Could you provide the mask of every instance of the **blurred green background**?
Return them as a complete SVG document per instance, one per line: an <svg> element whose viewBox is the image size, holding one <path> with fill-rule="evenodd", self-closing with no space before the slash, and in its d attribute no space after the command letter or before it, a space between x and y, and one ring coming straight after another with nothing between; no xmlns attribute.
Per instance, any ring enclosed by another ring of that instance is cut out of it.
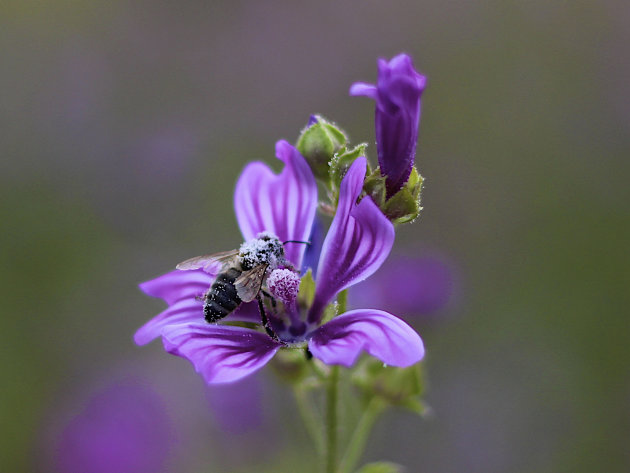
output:
<svg viewBox="0 0 630 473"><path fill-rule="evenodd" d="M424 337L432 417L423 420L395 411L377 424L365 459L388 459L408 466L409 472L630 472L630 325L629 321L630 163L630 4L625 1L379 1L375 0L307 1L5 1L0 4L0 264L1 317L0 464L5 472L55 472L60 433L95 393L113 381L131 378L155 391L163 402L177 439L162 470L170 472L313 471L312 453L289 394L263 371L261 393L262 427L232 433L221 430L202 382L185 361L166 355L158 342L141 349L132 344L133 331L164 307L140 293L136 284L171 269L178 262L193 255L235 247L241 239L232 210L232 190L240 169L253 158L274 164L274 142L281 137L294 141L311 113L319 113L340 123L355 142L368 140L374 162L373 103L347 94L351 82L376 80L376 59L407 51L430 82L424 95L417 163L426 181L421 219L398 233L396 253L437 251L451 261L458 285L448 306L433 318L408 318Z"/></svg>

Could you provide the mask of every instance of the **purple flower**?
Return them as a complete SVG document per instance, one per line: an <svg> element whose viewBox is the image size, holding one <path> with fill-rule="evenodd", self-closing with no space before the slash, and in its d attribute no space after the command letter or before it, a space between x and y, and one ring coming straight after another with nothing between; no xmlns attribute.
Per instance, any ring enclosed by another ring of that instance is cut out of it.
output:
<svg viewBox="0 0 630 473"><path fill-rule="evenodd" d="M107 388L98 393L87 402L85 406L67 425L59 437L56 447L56 463L59 470L68 473L154 473L162 471L170 453L174 440L171 423L165 412L165 406L156 393L139 383L127 381Z"/></svg>
<svg viewBox="0 0 630 473"><path fill-rule="evenodd" d="M451 298L455 284L455 275L450 262L440 255L436 253L418 257L408 257L400 255L390 258L372 278L361 283L351 292L349 297L351 305L366 305L382 307L389 310L409 316L423 315L428 316L434 314L447 305Z"/></svg>
<svg viewBox="0 0 630 473"><path fill-rule="evenodd" d="M376 100L375 123L378 158L381 174L386 177L387 198L391 197L402 188L407 181L414 163L420 115L420 98L426 83L426 78L415 71L410 56L400 53L388 62L383 59L378 60L378 80L376 85L359 82L353 84L350 89L350 94L356 96L360 94Z"/></svg>
<svg viewBox="0 0 630 473"><path fill-rule="evenodd" d="M236 326L204 323L202 302L197 299L211 284L217 272L189 271L174 271L140 286L145 293L164 299L170 306L138 330L135 336L136 343L144 344L161 335L167 352L189 359L208 384L232 382L251 374L265 365L280 348L291 346L307 346L311 353L325 363L351 366L363 350L392 366L408 366L420 360L424 354L422 339L405 322L386 312L375 309L358 309L341 314L322 326L323 311L339 292L365 279L375 272L389 254L394 240L394 227L368 196L356 203L361 193L367 166L366 158L361 157L355 161L342 181L337 212L327 233L318 262L316 289L311 307L302 307L297 298L296 273L284 270L288 277L275 277L269 290L281 295L282 305L266 312L274 337L263 331ZM263 232L272 233L282 241L307 239L311 233L318 201L315 179L306 161L295 148L285 141L279 141L276 147L276 156L286 164L281 174L276 175L263 163L256 162L247 166L238 180L235 195L235 212L244 238L247 242ZM261 315L257 313L255 303L244 304L224 320L246 320L261 323ZM286 257L299 271L305 245L292 244L286 246Z"/></svg>

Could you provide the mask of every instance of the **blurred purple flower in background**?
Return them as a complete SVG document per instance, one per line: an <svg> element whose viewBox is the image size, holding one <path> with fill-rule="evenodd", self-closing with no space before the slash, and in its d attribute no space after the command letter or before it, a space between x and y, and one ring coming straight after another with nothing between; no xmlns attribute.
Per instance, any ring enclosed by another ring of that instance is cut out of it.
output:
<svg viewBox="0 0 630 473"><path fill-rule="evenodd" d="M376 85L359 82L351 85L350 94L356 96L360 94L376 100L375 124L378 160L382 176L386 176L387 197L393 196L407 181L414 163L420 115L420 99L426 83L426 78L415 71L411 58L405 54L399 54L388 62L383 59L378 60L378 79Z"/></svg>
<svg viewBox="0 0 630 473"><path fill-rule="evenodd" d="M430 253L422 257L396 256L390 257L373 277L359 284L349 295L350 305L355 306L381 307L386 310L399 314L403 318L420 315L429 316L434 314L442 309L449 303L456 288L456 280L452 265L448 259L437 253Z"/></svg>
<svg viewBox="0 0 630 473"><path fill-rule="evenodd" d="M91 397L80 412L66 425L58 439L55 462L59 472L68 473L156 473L162 471L174 442L174 433L163 402L154 391L137 380L127 380L107 386Z"/></svg>
<svg viewBox="0 0 630 473"><path fill-rule="evenodd" d="M260 380L256 375L245 378L235 383L208 386L207 395L213 412L214 418L222 432L235 435L243 434L261 427L264 421L264 415L265 409L262 404L263 390Z"/></svg>
<svg viewBox="0 0 630 473"><path fill-rule="evenodd" d="M202 301L195 299L208 289L216 272L211 274L200 271L174 271L140 286L149 295L163 298L169 305L168 309L145 324L135 335L136 344L144 344L161 335L167 352L189 359L209 384L236 381L262 368L282 346L307 343L312 354L326 363L351 366L363 350L392 366L408 366L420 360L424 354L422 339L404 322L386 311L361 309L347 312L320 326L325 308L339 292L367 278L378 269L390 252L394 239L394 227L368 196L356 204L363 186L367 165L366 158L358 158L351 166L341 184L338 208L323 244L317 270L318 278L312 305L301 312L297 302L297 291L291 294L292 301L284 299L285 314L269 312L268 316L277 338L272 338L266 333L236 326L208 324L203 321ZM285 141L279 141L276 147L277 156L286 164L284 170L277 176L263 163L252 163L245 168L236 186L235 207L238 222L245 240L250 241L262 232L271 232L281 240L306 240L310 236L318 200L315 179L307 163L295 148ZM285 255L299 270L304 250L303 245L289 245ZM251 303L241 305L234 318L241 318L244 312L251 321Z"/></svg>

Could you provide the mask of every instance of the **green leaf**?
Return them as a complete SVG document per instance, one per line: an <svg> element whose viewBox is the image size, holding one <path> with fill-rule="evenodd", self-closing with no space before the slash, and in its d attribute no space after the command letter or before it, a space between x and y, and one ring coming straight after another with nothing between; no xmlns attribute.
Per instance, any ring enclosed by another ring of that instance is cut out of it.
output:
<svg viewBox="0 0 630 473"><path fill-rule="evenodd" d="M400 406L422 417L425 417L431 413L430 407L426 405L423 401L418 398L410 398L404 402L400 404Z"/></svg>
<svg viewBox="0 0 630 473"><path fill-rule="evenodd" d="M302 277L299 288L298 297L298 302L301 307L310 307L313 303L315 292L315 282L313 278L312 271L313 270L309 269L306 274Z"/></svg>
<svg viewBox="0 0 630 473"><path fill-rule="evenodd" d="M355 473L402 473L405 469L400 465L389 462L374 462L365 465L359 470Z"/></svg>
<svg viewBox="0 0 630 473"><path fill-rule="evenodd" d="M397 224L410 222L419 216L420 208L418 200L407 187L402 187L394 196L387 200L382 209L385 214L392 222Z"/></svg>
<svg viewBox="0 0 630 473"><path fill-rule="evenodd" d="M412 169L410 176L405 186L409 190L416 200L419 200L422 187L424 180L424 178L419 174L415 166Z"/></svg>
<svg viewBox="0 0 630 473"><path fill-rule="evenodd" d="M369 195L377 205L381 208L385 205L386 193L386 186L385 184L386 178L380 174L380 169L378 166L374 171L367 176L365 180L363 189L367 195Z"/></svg>

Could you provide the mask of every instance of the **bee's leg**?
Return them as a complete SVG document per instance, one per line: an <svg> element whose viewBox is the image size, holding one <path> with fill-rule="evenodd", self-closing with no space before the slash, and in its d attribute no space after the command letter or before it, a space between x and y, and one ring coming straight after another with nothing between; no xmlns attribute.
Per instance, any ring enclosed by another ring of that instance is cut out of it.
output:
<svg viewBox="0 0 630 473"><path fill-rule="evenodd" d="M262 294L271 300L272 308L275 310L277 307L276 299L270 294L265 291L261 289Z"/></svg>
<svg viewBox="0 0 630 473"><path fill-rule="evenodd" d="M277 342L280 342L279 338L273 330L267 317L262 300L259 293L257 297L261 317L265 330L270 337Z"/></svg>

